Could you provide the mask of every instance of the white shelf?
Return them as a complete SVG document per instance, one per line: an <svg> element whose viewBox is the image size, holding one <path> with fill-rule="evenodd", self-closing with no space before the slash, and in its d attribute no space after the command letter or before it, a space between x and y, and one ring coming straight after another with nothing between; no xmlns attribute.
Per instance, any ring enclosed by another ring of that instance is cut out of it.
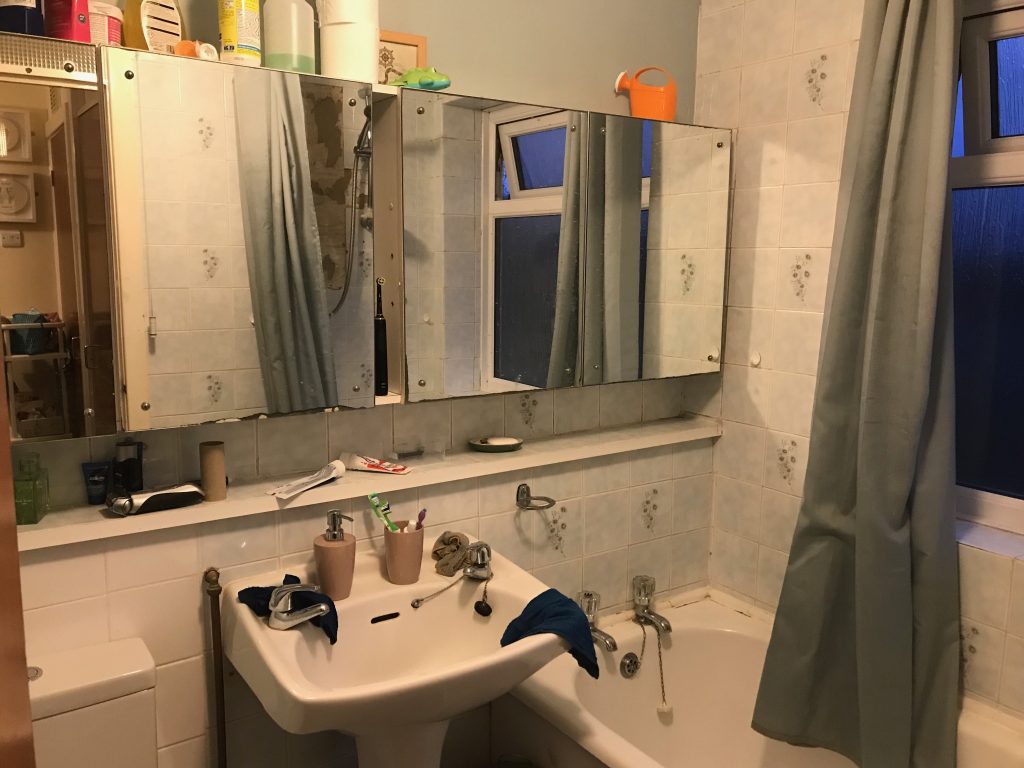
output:
<svg viewBox="0 0 1024 768"><path fill-rule="evenodd" d="M714 438L721 434L720 421L703 417L692 416L626 427L606 429L530 441L520 451L494 454L467 452L410 460L406 462L414 470L407 475L395 476L350 471L339 481L310 490L285 504L265 493L290 478L281 478L231 486L226 500L124 518L106 518L97 507L76 508L48 513L39 524L18 527L19 551L28 551L295 508L311 505L363 498L370 492L386 493L531 468Z"/></svg>

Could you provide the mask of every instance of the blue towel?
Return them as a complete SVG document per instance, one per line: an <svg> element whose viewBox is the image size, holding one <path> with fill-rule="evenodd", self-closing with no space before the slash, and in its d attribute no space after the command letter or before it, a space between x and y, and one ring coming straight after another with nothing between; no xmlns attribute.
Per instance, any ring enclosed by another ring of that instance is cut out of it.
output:
<svg viewBox="0 0 1024 768"><path fill-rule="evenodd" d="M555 589L549 589L531 600L519 616L510 622L499 642L503 647L529 636L545 633L553 633L565 639L570 645L569 652L590 676L597 679L599 671L593 639L587 617L576 603Z"/></svg>
<svg viewBox="0 0 1024 768"><path fill-rule="evenodd" d="M312 623L322 629L333 646L337 642L338 617L334 601L326 594L310 591L292 592L291 599L291 605L293 609L303 608L320 603L328 606L329 612L323 616L312 619ZM266 617L270 615L269 602L275 587L248 587L238 592L238 600L247 606L260 617ZM282 585L299 584L301 580L294 575L286 574Z"/></svg>

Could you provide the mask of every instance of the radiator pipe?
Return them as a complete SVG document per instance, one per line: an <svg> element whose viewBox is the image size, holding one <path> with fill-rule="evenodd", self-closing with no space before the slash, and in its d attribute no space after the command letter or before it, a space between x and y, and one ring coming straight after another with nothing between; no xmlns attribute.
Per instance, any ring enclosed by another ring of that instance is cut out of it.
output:
<svg viewBox="0 0 1024 768"><path fill-rule="evenodd" d="M211 627L215 700L217 768L227 768L226 729L223 659L223 651L220 608L220 596L222 592L219 569L211 567L204 572L203 579L207 596L209 600L209 607Z"/></svg>

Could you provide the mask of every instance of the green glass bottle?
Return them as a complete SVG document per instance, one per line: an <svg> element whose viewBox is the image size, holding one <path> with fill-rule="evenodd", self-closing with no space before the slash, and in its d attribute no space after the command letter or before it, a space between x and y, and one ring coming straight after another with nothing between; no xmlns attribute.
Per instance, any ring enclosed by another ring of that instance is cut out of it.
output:
<svg viewBox="0 0 1024 768"><path fill-rule="evenodd" d="M39 453L29 452L18 457L14 483L16 520L17 524L37 524L49 509L49 487L47 470L41 467Z"/></svg>

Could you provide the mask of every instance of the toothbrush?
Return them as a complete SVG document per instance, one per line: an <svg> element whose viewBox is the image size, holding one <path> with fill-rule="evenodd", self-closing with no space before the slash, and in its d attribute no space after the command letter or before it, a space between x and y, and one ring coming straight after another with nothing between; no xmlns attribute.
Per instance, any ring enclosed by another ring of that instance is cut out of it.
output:
<svg viewBox="0 0 1024 768"><path fill-rule="evenodd" d="M386 527L390 532L396 532L399 530L398 526L391 521L389 517L391 511L389 505L385 500L383 503L376 492L371 492L368 496L373 511L375 515Z"/></svg>
<svg viewBox="0 0 1024 768"><path fill-rule="evenodd" d="M419 530L423 528L423 523L425 519L427 512L426 507L419 512L416 522L415 526L415 530Z"/></svg>

